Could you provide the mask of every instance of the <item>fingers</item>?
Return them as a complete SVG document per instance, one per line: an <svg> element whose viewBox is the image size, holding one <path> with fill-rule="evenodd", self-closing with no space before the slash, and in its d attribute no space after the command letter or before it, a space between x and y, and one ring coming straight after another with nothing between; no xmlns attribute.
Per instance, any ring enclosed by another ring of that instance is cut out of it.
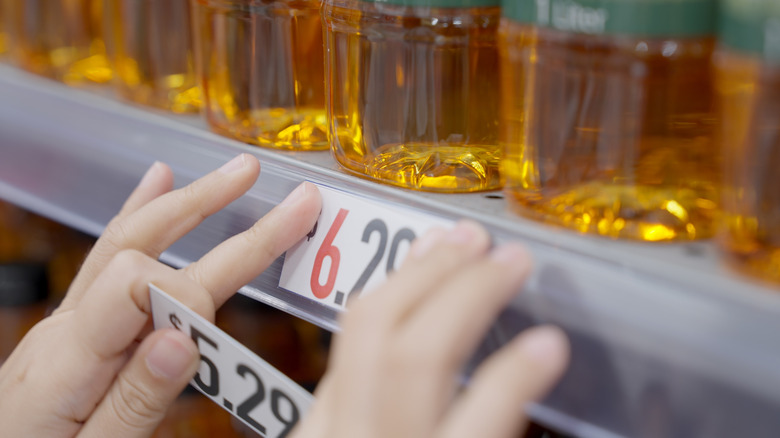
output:
<svg viewBox="0 0 780 438"><path fill-rule="evenodd" d="M513 296L517 294L530 269L530 258L520 245L510 244L498 248L465 266L453 269L442 276L439 285L417 304L415 311L406 318L386 347L396 352L396 359L388 378L398 382L390 391L397 393L393 398L407 397L428 408L424 410L411 407L400 407L407 430L400 435L405 435L414 430L423 430L432 428L447 407L455 389L454 384L463 364L473 352L497 314Z"/></svg>
<svg viewBox="0 0 780 438"><path fill-rule="evenodd" d="M173 186L173 175L169 166L160 162L155 162L147 171L126 201L113 222L134 212L152 200L171 190ZM55 313L73 308L80 297L79 292L85 290L94 279L104 265L106 257L110 258L109 254L99 256L91 251L69 288L69 293Z"/></svg>
<svg viewBox="0 0 780 438"><path fill-rule="evenodd" d="M137 251L127 250L117 255L95 281L86 294L84 300L74 312L74 339L80 343L80 348L94 357L107 360L125 351L135 340L148 321L151 314L148 283L153 283L206 319L213 320L215 312L212 299L202 286L174 269L161 264Z"/></svg>
<svg viewBox="0 0 780 438"><path fill-rule="evenodd" d="M61 384L71 388L68 403L73 405L71 417L80 422L90 416L92 410L111 386L119 371L124 367L140 333L146 328L151 313L148 284L152 282L209 320L213 320L214 311L213 302L207 291L187 276L136 251L126 250L116 256L86 292L85 298L75 310L58 314L61 319L67 317L69 322L62 331L61 336L55 347L57 353L53 355L62 359L57 363L57 376Z"/></svg>
<svg viewBox="0 0 780 438"><path fill-rule="evenodd" d="M263 271L284 252L300 240L312 229L321 209L321 198L315 185L305 182L294 190L278 205L256 223L250 229L231 238L216 247L198 261L186 267L184 271L209 291L217 308L240 288L249 282Z"/></svg>
<svg viewBox="0 0 780 438"><path fill-rule="evenodd" d="M258 160L247 154L241 154L215 171L185 187L155 198L126 215L120 215L111 221L87 258L78 277L74 282L65 300L58 310L62 312L75 307L89 285L115 254L124 249L135 249L155 259L170 245L201 223L203 219L221 209L247 191L256 180L260 169ZM129 211L148 197L138 194L125 210Z"/></svg>
<svg viewBox="0 0 780 438"><path fill-rule="evenodd" d="M105 397L96 408L79 433L80 438L113 436L127 438L150 436L164 417L168 407L176 398L196 373L199 362L199 353L194 343L184 334L172 328L155 332L145 339L132 358L118 375Z"/></svg>
<svg viewBox="0 0 780 438"><path fill-rule="evenodd" d="M432 365L440 369L445 373L458 373L461 364L476 347L496 316L519 291L531 270L531 258L520 244L505 244L491 251L488 256L475 263L467 269L452 272L442 283L439 293L432 294L417 310L404 327L399 336L400 343L405 349L415 345L422 349L430 350L434 345L440 347L431 351L440 353L435 356L431 353L426 354L426 358L433 361ZM429 327L437 327L430 331Z"/></svg>
<svg viewBox="0 0 780 438"><path fill-rule="evenodd" d="M490 245L490 236L480 225L470 221L460 221L453 230L433 229L414 243L401 269L391 276L386 283L373 293L358 301L353 306L373 308L377 311L375 317L378 324L401 325L410 314L417 312L423 302L431 297L451 275L467 267L484 255Z"/></svg>
<svg viewBox="0 0 780 438"><path fill-rule="evenodd" d="M524 332L509 344L489 358L478 368L467 390L458 399L441 425L439 438L464 438L476 436L504 437L509 438L519 436L526 423L523 407L528 403L543 397L562 374L568 361L569 353L568 341L562 331L554 327L547 326L530 329Z"/></svg>
<svg viewBox="0 0 780 438"><path fill-rule="evenodd" d="M152 200L172 190L173 186L173 174L169 166L160 162L155 162L147 171L131 194L125 202L118 215L119 217L126 216L134 212Z"/></svg>
<svg viewBox="0 0 780 438"><path fill-rule="evenodd" d="M344 395L330 394L335 410L350 412L355 419L336 435L354 432L358 435L380 430L391 436L431 436L448 415L456 388L455 383L463 365L502 308L518 293L531 270L531 256L518 244L506 244L489 251L490 237L478 224L462 221L452 230L433 230L414 243L404 264L381 289L355 303L342 319L343 332L336 338L332 354L330 378ZM524 400L539 394L563 369L566 354L558 354L554 367L545 370L549 372L535 377L532 360L524 360L526 372L520 377L514 376L521 383L534 379L515 396ZM503 352L490 360L483 373L491 391L511 391L494 378L495 373L518 371L516 365L507 371L505 362L517 359L517 354L510 356ZM482 403L487 396L475 391L482 386L475 386L474 393ZM483 409L492 410L495 403L487 401ZM487 436L472 429L472 436ZM328 423L320 417L319 423Z"/></svg>
<svg viewBox="0 0 780 438"><path fill-rule="evenodd" d="M331 430L331 421L338 416L339 413L335 411L337 407L334 397L335 384L334 380L330 374L325 374L319 383L315 392L316 404L315 402L312 408L306 415L304 421L300 422L292 431L292 438L314 438L335 436Z"/></svg>
<svg viewBox="0 0 780 438"><path fill-rule="evenodd" d="M392 432L392 436L415 436L415 431L432 430L449 402L461 364L484 334L495 315L518 290L530 266L526 252L514 245L488 255L490 237L484 229L473 222L463 221L450 231L435 230L414 244L402 268L393 275L383 287L355 303L342 319L343 332L335 341L331 366L338 373L334 376L338 387L354 392L351 399L339 399L339 408L353 413L357 419L352 427L363 432L375 429ZM362 423L371 418L376 422L375 426ZM376 409L390 413L376 415ZM406 398L416 403L402 403Z"/></svg>

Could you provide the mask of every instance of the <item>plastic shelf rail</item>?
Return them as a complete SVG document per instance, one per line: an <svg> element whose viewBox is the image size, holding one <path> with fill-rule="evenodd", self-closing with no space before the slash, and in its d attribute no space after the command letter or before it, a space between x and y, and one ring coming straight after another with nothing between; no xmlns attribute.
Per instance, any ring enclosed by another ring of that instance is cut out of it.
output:
<svg viewBox="0 0 780 438"><path fill-rule="evenodd" d="M163 255L164 262L183 267L221 241L249 227L304 179L325 184L387 203L453 219L466 217L483 222L497 240L522 240L534 255L536 268L528 284L496 322L472 363L476 363L524 328L536 323L555 323L566 329L573 343L572 365L551 396L527 410L539 422L578 437L780 437L780 292L733 273L721 263L711 242L659 245L621 242L581 235L524 220L509 212L500 194L437 195L414 192L384 186L343 173L327 153L284 153L257 148L212 134L198 116L175 116L122 103L106 89L74 89L0 65L0 197L6 200L86 232L98 236L149 165L157 159L172 166L178 187L208 172L242 151L252 153L263 163L260 179L248 194L202 224ZM277 287L282 259L240 292L330 330L338 330L337 314L317 303Z"/></svg>

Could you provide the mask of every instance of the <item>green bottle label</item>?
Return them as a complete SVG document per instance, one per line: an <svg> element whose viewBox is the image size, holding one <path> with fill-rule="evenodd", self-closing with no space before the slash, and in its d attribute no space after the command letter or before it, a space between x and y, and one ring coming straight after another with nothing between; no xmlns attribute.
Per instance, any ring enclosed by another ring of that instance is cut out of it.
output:
<svg viewBox="0 0 780 438"><path fill-rule="evenodd" d="M685 37L714 35L717 30L717 0L502 0L503 16L516 21L569 32L598 35L629 35L659 37Z"/></svg>
<svg viewBox="0 0 780 438"><path fill-rule="evenodd" d="M726 46L740 52L755 54L772 64L780 64L780 0L723 0L720 24L720 40Z"/></svg>

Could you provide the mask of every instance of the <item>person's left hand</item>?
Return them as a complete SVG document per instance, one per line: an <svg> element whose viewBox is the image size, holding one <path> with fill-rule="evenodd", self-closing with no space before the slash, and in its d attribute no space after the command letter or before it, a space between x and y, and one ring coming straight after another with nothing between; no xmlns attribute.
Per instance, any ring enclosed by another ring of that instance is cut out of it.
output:
<svg viewBox="0 0 780 438"><path fill-rule="evenodd" d="M93 248L59 308L30 331L0 370L0 425L4 437L138 437L151 435L170 405L195 374L200 360L196 346L186 335L173 329L151 332L148 284L153 283L204 317L213 321L214 311L241 287L267 268L274 260L312 229L320 210L320 197L315 185L304 183L250 229L227 240L184 269L175 270L155 260L165 249L196 226L205 218L221 209L247 191L256 180L260 169L258 161L250 155L242 154L219 169L186 187L172 192L173 178L170 168L158 162L152 166Z"/></svg>

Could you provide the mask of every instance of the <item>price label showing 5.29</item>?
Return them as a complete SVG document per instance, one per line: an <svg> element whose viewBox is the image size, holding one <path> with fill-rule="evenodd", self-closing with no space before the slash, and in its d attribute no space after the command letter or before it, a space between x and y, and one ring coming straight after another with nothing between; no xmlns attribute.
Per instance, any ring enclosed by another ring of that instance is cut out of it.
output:
<svg viewBox="0 0 780 438"><path fill-rule="evenodd" d="M200 367L191 384L261 435L271 438L282 438L287 436L308 410L313 401L312 395L221 330L150 283L150 293L154 328L175 328L191 336L200 351L201 359Z"/></svg>
<svg viewBox="0 0 780 438"><path fill-rule="evenodd" d="M343 309L348 299L354 299L362 292L382 282L391 271L400 266L413 240L434 226L452 226L452 221L400 207L394 208L324 186L318 186L322 197L322 211L314 228L305 238L286 253L279 286L283 288L336 309Z"/></svg>

